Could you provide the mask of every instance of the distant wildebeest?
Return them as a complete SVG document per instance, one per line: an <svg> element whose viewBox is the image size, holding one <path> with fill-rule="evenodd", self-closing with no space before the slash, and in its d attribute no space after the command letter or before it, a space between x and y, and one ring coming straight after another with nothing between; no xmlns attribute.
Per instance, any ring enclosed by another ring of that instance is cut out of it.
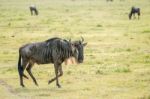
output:
<svg viewBox="0 0 150 99"><path fill-rule="evenodd" d="M38 15L38 11L35 5L30 5L29 9L30 8L31 15Z"/></svg>
<svg viewBox="0 0 150 99"><path fill-rule="evenodd" d="M108 0L106 1L111 1L112 2L114 0Z"/></svg>
<svg viewBox="0 0 150 99"><path fill-rule="evenodd" d="M78 63L82 63L84 59L84 45L85 47L87 43L83 43L84 39L83 38L80 40L72 42L71 40L67 40L59 38L53 38L46 40L46 41L34 43L27 44L21 47L20 46L19 52L18 69L20 80L20 85L24 88L23 77L28 78L24 73L25 68L29 74L37 87L38 85L38 84L36 80L31 71L32 67L33 67L34 63L41 64L45 64L52 63L54 64L55 72L56 77L52 78L48 83L49 84L54 81L56 80L56 85L59 87L61 87L59 83L58 78L59 77L63 75L62 66L61 64L67 59L71 57L74 57Z"/></svg>
<svg viewBox="0 0 150 99"><path fill-rule="evenodd" d="M133 15L135 19L136 18L135 15L136 13L138 16L138 20L140 16L140 8L133 7L132 6L131 11L129 14L129 19L133 18L132 17Z"/></svg>

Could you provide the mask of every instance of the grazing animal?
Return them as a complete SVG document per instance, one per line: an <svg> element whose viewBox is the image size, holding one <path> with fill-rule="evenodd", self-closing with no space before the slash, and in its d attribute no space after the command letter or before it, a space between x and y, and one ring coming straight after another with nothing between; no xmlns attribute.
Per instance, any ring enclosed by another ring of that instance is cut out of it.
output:
<svg viewBox="0 0 150 99"><path fill-rule="evenodd" d="M24 73L25 68L26 69L28 73L31 77L34 83L38 86L38 84L36 80L31 71L32 67L33 67L34 63L41 64L45 64L52 63L54 64L55 72L56 77L52 78L48 83L49 84L54 81L56 80L56 84L59 88L61 87L59 83L58 78L59 77L63 75L62 66L61 64L67 59L71 57L74 57L78 63L82 63L84 59L84 45L85 47L87 43L83 43L84 39L83 38L80 40L72 42L71 40L68 41L64 39L58 38L52 38L42 42L32 43L24 45L25 46L20 47L19 52L18 69L20 80L20 85L24 88L23 77L28 78Z"/></svg>
<svg viewBox="0 0 150 99"><path fill-rule="evenodd" d="M133 7L132 6L131 11L129 14L129 19L131 19L133 14L134 18L136 18L135 15L136 13L138 16L138 20L140 16L140 8L137 8Z"/></svg>
<svg viewBox="0 0 150 99"><path fill-rule="evenodd" d="M107 0L107 3L109 1L113 2L113 0Z"/></svg>
<svg viewBox="0 0 150 99"><path fill-rule="evenodd" d="M31 15L38 15L38 11L35 5L32 5L28 8L30 8Z"/></svg>

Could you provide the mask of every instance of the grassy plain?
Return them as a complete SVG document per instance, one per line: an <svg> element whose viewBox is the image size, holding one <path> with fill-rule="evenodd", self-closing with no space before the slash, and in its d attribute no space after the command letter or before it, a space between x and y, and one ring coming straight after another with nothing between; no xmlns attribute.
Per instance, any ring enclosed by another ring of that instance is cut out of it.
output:
<svg viewBox="0 0 150 99"><path fill-rule="evenodd" d="M0 71L0 98L3 99L150 99L150 5L150 0L114 0L114 2L106 2L106 0L0 0ZM60 89L55 86L55 82L49 85L47 84L49 79L55 76L53 66L52 64L44 65L34 65L33 72L40 86L36 88L31 79L24 81L27 88L20 88L17 69L18 53L18 48L23 44L32 42L43 41L52 37L57 37L55 36L67 39L72 38L72 40L76 40L83 36L88 44L85 50L85 60L83 64L66 66L63 64L64 75L59 79L62 86ZM136 19L132 20L128 20L128 16L131 6L136 6L141 8L141 16L140 20ZM39 16L31 16L28 8L30 4L36 4L39 10Z"/></svg>

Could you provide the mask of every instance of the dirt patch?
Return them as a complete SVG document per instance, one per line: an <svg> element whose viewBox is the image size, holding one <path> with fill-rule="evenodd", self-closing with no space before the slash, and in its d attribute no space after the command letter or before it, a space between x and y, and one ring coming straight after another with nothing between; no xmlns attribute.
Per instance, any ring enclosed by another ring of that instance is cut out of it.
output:
<svg viewBox="0 0 150 99"><path fill-rule="evenodd" d="M10 96L10 98L13 97L17 98L15 99L20 99L21 98L22 99L27 97L23 97L17 94L17 93L13 88L12 86L7 84L4 80L0 79L0 85L4 87L7 92Z"/></svg>
<svg viewBox="0 0 150 99"><path fill-rule="evenodd" d="M0 85L4 86L7 90L9 93L15 94L17 93L13 90L12 86L9 85L4 81L0 79Z"/></svg>

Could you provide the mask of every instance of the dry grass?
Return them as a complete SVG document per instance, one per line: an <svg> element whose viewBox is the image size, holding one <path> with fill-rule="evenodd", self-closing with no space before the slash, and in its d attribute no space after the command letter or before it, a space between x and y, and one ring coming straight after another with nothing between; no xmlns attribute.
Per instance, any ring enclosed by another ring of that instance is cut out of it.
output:
<svg viewBox="0 0 150 99"><path fill-rule="evenodd" d="M45 99L49 98L56 99L150 99L150 35L150 4L149 0L126 0L122 1L118 0L114 0L114 2L107 2L103 0L35 0L31 1L21 0L1 0L0 7L0 52L0 99L20 99L24 98L29 99ZM67 39L71 38L74 40L79 39L82 35L88 43L87 47L85 49L85 60L83 64L77 65L63 65L64 75L60 78L60 82L63 88L59 89L55 86L55 82L49 85L47 84L49 79L55 76L53 66L52 64L44 65L35 65L33 72L39 84L39 88L35 86L31 79L25 81L26 88L20 88L17 68L18 54L18 48L25 43L41 41L48 39L55 36ZM128 14L131 6L137 6L141 8L142 15L140 20L128 20ZM37 5L39 9L39 16L30 16L30 14L28 6L33 3Z"/></svg>

